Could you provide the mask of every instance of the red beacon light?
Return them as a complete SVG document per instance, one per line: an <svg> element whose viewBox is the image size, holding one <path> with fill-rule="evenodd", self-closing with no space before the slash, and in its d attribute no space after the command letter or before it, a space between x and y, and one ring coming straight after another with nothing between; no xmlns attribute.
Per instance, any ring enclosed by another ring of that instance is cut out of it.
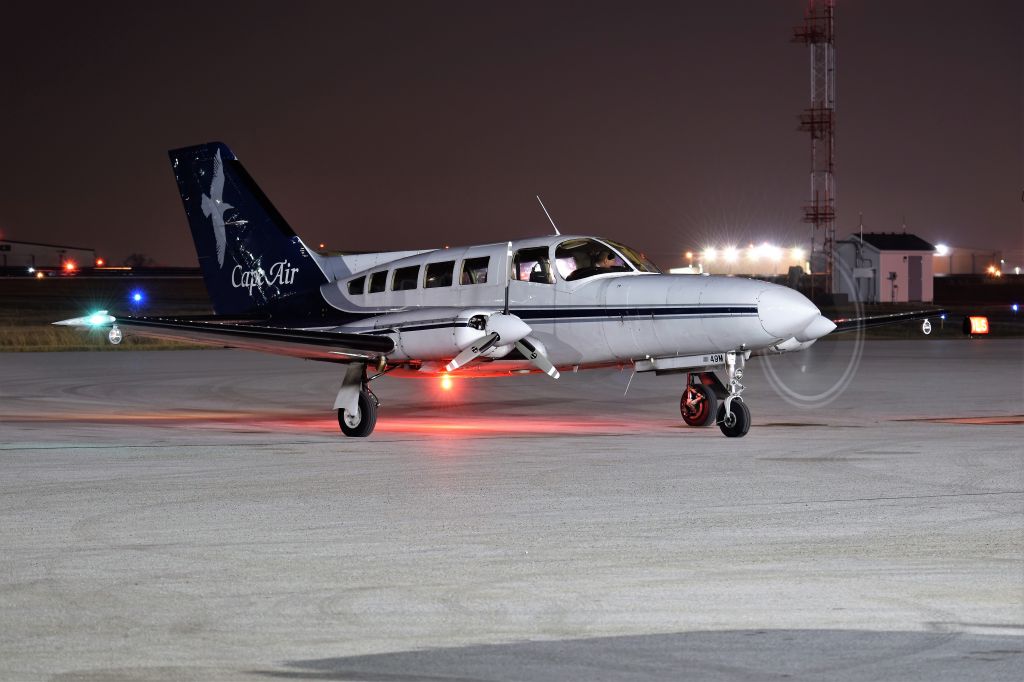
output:
<svg viewBox="0 0 1024 682"><path fill-rule="evenodd" d="M986 335L990 334L990 326L987 316L974 315L965 317L963 328L964 333L971 336Z"/></svg>
<svg viewBox="0 0 1024 682"><path fill-rule="evenodd" d="M69 273L77 271L77 266L75 262L70 260L64 262L63 267L64 271Z"/></svg>

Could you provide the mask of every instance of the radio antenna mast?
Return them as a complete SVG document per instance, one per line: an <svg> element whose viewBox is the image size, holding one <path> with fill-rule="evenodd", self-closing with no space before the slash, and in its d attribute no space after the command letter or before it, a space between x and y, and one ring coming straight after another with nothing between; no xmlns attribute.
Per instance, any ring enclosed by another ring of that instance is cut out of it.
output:
<svg viewBox="0 0 1024 682"><path fill-rule="evenodd" d="M552 226L554 230L556 235L561 235L561 234L550 214L543 203L539 195L536 195L537 200Z"/></svg>

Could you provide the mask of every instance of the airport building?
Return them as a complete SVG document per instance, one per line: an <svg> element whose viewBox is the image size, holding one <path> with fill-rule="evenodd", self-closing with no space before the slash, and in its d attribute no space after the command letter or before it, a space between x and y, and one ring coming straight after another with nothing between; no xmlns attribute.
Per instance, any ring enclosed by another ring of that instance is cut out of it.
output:
<svg viewBox="0 0 1024 682"><path fill-rule="evenodd" d="M1005 262L1000 251L949 246L938 243L934 257L934 274L939 277L953 275L975 275L992 274L992 268L1002 270Z"/></svg>
<svg viewBox="0 0 1024 682"><path fill-rule="evenodd" d="M64 269L70 262L74 268L81 267L92 267L96 261L96 253L94 248L70 246L6 240L0 240L0 268Z"/></svg>
<svg viewBox="0 0 1024 682"><path fill-rule="evenodd" d="M933 282L936 247L916 235L905 233L862 233L836 242L836 261L834 291L849 296L851 300L873 303L933 302Z"/></svg>

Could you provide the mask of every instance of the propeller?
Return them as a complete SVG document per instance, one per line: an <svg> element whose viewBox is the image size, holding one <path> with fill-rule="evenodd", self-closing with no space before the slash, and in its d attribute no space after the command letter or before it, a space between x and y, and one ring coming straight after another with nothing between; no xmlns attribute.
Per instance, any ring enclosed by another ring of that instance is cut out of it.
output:
<svg viewBox="0 0 1024 682"><path fill-rule="evenodd" d="M553 366L542 349L540 342L527 338L523 338L515 343L515 346L527 360L553 378L557 380L560 376L559 371Z"/></svg>
<svg viewBox="0 0 1024 682"><path fill-rule="evenodd" d="M450 372L468 363L497 345L507 345L516 343L530 334L532 330L522 319L515 315L503 313L494 313L487 317L483 330L486 335L463 350L450 362L445 367L445 371Z"/></svg>

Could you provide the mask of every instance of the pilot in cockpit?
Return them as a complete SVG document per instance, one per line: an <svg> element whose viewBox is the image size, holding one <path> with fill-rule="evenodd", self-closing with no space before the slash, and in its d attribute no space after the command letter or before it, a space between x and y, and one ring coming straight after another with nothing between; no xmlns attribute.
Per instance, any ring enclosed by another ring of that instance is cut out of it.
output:
<svg viewBox="0 0 1024 682"><path fill-rule="evenodd" d="M609 269L617 267L620 263L617 263L615 258L610 251L606 250L598 252L594 259L593 267L605 269Z"/></svg>

